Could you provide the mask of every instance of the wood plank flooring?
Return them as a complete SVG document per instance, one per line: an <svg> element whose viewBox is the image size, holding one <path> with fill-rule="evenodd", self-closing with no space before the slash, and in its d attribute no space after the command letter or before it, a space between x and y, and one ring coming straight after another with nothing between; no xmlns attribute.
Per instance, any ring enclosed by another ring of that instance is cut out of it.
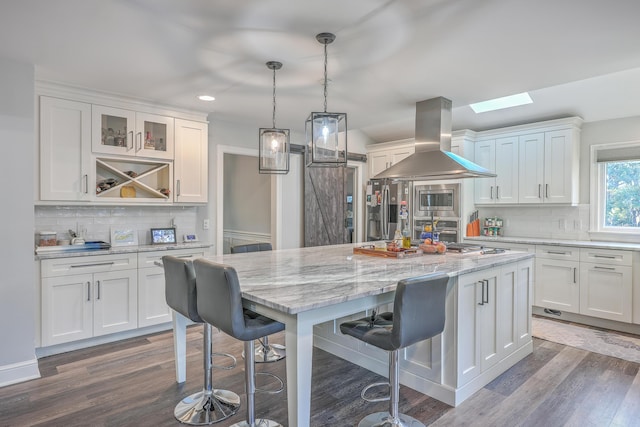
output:
<svg viewBox="0 0 640 427"><path fill-rule="evenodd" d="M187 382L176 385L171 331L43 358L39 361L42 378L0 388L0 426L180 426L173 416L173 408L181 398L202 389L202 327L197 325L187 328ZM401 410L430 426L640 426L640 364L621 360L534 338L534 352L455 409L405 387L401 388ZM387 403L366 403L360 399L360 391L366 384L383 379L377 375L316 348L313 355L312 426L355 426L364 415L386 409ZM243 370L240 366L230 371L214 370L214 386L231 389L242 396L242 412L216 426L227 426L244 419ZM257 394L256 414L287 424L286 395ZM215 331L214 350L231 352L241 364L242 343ZM285 363L257 364L257 371L269 371L285 377ZM281 334L270 339L274 342L284 343Z"/></svg>

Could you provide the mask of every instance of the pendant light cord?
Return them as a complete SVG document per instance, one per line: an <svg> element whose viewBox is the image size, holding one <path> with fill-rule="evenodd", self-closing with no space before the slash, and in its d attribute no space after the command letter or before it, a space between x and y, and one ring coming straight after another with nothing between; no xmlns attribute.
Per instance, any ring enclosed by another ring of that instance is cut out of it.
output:
<svg viewBox="0 0 640 427"><path fill-rule="evenodd" d="M272 121L273 127L275 130L276 126L276 70L274 67L273 72L273 110Z"/></svg>
<svg viewBox="0 0 640 427"><path fill-rule="evenodd" d="M328 95L327 86L327 42L325 42L324 45L324 111L326 114L327 110L327 93Z"/></svg>

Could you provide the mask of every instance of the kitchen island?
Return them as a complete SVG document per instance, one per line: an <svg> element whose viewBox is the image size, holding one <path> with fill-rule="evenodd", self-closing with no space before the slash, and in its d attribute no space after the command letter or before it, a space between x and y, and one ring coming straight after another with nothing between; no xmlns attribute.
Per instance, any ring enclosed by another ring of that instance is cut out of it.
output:
<svg viewBox="0 0 640 427"><path fill-rule="evenodd" d="M450 276L447 292L445 328L443 334L405 349L401 357L401 383L454 406L460 403L524 357L532 352L531 325L532 273L532 254L516 252L489 255L467 254L426 255L412 258L392 259L353 254L353 244L206 257L211 261L231 265L237 270L246 307L284 323L287 352L286 364L289 426L308 426L310 415L312 353L314 344L334 354L386 376L388 359L387 354L339 334L339 323L346 319L361 316L373 309L383 310L393 302L394 291L399 280L442 271ZM176 360L178 376L184 364L183 346L184 322L178 318L174 323L176 342Z"/></svg>

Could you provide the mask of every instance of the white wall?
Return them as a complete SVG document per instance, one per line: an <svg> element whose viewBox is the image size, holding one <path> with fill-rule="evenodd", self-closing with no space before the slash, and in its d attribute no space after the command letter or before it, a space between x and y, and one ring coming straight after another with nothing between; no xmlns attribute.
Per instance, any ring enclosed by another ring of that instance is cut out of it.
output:
<svg viewBox="0 0 640 427"><path fill-rule="evenodd" d="M5 154L0 167L0 179L3 184L2 205L3 243L0 250L0 270L2 274L0 281L0 386L21 381L39 376L35 351L35 278L33 240L29 238L34 232L33 190L34 186L34 70L33 66L0 58L0 140Z"/></svg>

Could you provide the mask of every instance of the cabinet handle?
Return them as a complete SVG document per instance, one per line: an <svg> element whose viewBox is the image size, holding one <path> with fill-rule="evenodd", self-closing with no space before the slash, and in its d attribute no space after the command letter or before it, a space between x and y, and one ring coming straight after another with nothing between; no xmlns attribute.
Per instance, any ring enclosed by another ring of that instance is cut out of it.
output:
<svg viewBox="0 0 640 427"><path fill-rule="evenodd" d="M76 265L71 265L70 268L81 268L86 267L103 266L112 265L116 263L112 261L113 262L94 263L90 264Z"/></svg>
<svg viewBox="0 0 640 427"><path fill-rule="evenodd" d="M551 251L547 251L548 254L564 255L568 254L565 252L561 252Z"/></svg>
<svg viewBox="0 0 640 427"><path fill-rule="evenodd" d="M577 283L577 279L576 277L577 273L577 269L575 266L574 268L573 271L574 269L573 282L574 284Z"/></svg>
<svg viewBox="0 0 640 427"><path fill-rule="evenodd" d="M491 186L490 189L490 199L493 200L493 186Z"/></svg>
<svg viewBox="0 0 640 427"><path fill-rule="evenodd" d="M548 190L549 188L549 184L545 184L545 198L549 198L549 194Z"/></svg>
<svg viewBox="0 0 640 427"><path fill-rule="evenodd" d="M181 191L180 180L179 178L176 182L177 189L176 194L176 196L180 196L181 195Z"/></svg>
<svg viewBox="0 0 640 427"><path fill-rule="evenodd" d="M83 174L84 186L84 193L87 194L88 192L88 176L86 173L84 176Z"/></svg>
<svg viewBox="0 0 640 427"><path fill-rule="evenodd" d="M97 286L97 295L96 299L99 300L100 300L100 281L98 281L96 282Z"/></svg>
<svg viewBox="0 0 640 427"><path fill-rule="evenodd" d="M135 135L137 136L136 141L137 139L137 146L136 151L140 151L142 148L142 134L143 133L139 132Z"/></svg>
<svg viewBox="0 0 640 427"><path fill-rule="evenodd" d="M595 266L592 268L596 269L607 270L614 271L617 269L614 267L605 267L599 266Z"/></svg>
<svg viewBox="0 0 640 427"><path fill-rule="evenodd" d="M496 186L496 199L499 199L499 186Z"/></svg>
<svg viewBox="0 0 640 427"><path fill-rule="evenodd" d="M539 184L538 187L538 198L542 198L541 195L541 184Z"/></svg>
<svg viewBox="0 0 640 427"><path fill-rule="evenodd" d="M129 149L129 145L127 142L127 151L128 151L134 148L134 136L133 131L129 131L128 134L131 134L131 138L130 139L131 143L131 147Z"/></svg>
<svg viewBox="0 0 640 427"><path fill-rule="evenodd" d="M191 258L195 255L181 255L183 256L179 256L176 258Z"/></svg>
<svg viewBox="0 0 640 427"><path fill-rule="evenodd" d="M481 283L482 287L481 294L481 302L478 303L478 305L484 305L484 294L485 284L484 280L482 280L478 282ZM477 281L476 283L478 283Z"/></svg>
<svg viewBox="0 0 640 427"><path fill-rule="evenodd" d="M489 304L489 280L484 279L483 282L486 282L486 301L483 301L484 303Z"/></svg>
<svg viewBox="0 0 640 427"><path fill-rule="evenodd" d="M614 259L617 257L613 256L609 256L605 255L593 254L594 258L601 258L610 259Z"/></svg>
<svg viewBox="0 0 640 427"><path fill-rule="evenodd" d="M89 281L87 281L87 301L90 301L91 299L91 295L90 293L91 289L91 285Z"/></svg>

